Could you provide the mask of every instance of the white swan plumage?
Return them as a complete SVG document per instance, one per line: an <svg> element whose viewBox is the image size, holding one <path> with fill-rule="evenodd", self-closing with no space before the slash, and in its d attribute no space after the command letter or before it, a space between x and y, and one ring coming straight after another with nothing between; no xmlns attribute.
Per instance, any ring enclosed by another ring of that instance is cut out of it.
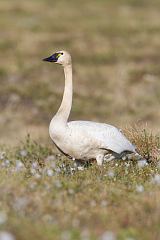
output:
<svg viewBox="0 0 160 240"><path fill-rule="evenodd" d="M63 97L62 102L59 109L55 115L52 119L50 123L49 129L49 133L51 138L59 150L60 150L65 154L73 159L87 161L87 160L96 159L98 165L102 165L104 159L106 155L112 152L113 155L116 154L120 155L124 152L136 153L136 149L134 145L124 136L120 129L108 124L89 121L72 121L68 122L69 115L71 110L73 89L72 88L72 63L70 54L66 51L58 51L49 57L42 60L50 62L54 62L62 65L64 69L65 79L65 85Z"/></svg>

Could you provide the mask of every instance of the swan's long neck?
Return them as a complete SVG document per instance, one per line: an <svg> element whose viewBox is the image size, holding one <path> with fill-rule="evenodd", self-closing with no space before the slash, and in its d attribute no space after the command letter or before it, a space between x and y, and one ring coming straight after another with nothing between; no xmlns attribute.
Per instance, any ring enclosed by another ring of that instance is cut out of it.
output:
<svg viewBox="0 0 160 240"><path fill-rule="evenodd" d="M71 64L69 65L64 66L65 83L63 98L59 109L55 116L57 120L60 120L64 122L65 123L67 123L68 118L71 110L72 102L72 96L73 92L72 85L72 66Z"/></svg>

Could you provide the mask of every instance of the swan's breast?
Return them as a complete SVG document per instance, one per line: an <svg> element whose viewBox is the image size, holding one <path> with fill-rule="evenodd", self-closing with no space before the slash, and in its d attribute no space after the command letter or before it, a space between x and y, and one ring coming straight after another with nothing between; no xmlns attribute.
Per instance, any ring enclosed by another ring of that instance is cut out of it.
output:
<svg viewBox="0 0 160 240"><path fill-rule="evenodd" d="M53 141L57 146L60 149L66 154L74 158L79 159L87 159L94 158L96 154L97 150L97 146L93 138L90 138L88 134L87 135L85 129L80 127L80 128L76 126L70 126L70 124L69 124L65 126L59 122L55 121L51 121L49 128L49 132L50 136Z"/></svg>

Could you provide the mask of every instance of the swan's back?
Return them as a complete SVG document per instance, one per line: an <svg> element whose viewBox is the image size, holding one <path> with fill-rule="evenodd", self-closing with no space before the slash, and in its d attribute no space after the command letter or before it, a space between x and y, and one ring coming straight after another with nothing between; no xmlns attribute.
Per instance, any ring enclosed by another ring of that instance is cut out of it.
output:
<svg viewBox="0 0 160 240"><path fill-rule="evenodd" d="M119 154L125 151L136 152L135 147L122 133L119 129L111 125L103 123L92 122L88 121L72 121L68 123L69 128L82 140L86 141L87 138L89 143L90 142L96 142L94 143L98 145L94 147L97 147L102 148L110 150Z"/></svg>

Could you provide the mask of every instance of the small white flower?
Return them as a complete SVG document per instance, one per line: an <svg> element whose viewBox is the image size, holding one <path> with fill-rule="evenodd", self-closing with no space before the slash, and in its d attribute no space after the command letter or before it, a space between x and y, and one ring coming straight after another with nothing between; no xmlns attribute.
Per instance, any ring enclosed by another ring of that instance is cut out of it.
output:
<svg viewBox="0 0 160 240"><path fill-rule="evenodd" d="M139 160L138 163L138 167L141 168L142 168L148 165L147 161L145 160L147 159L141 159L143 160Z"/></svg>
<svg viewBox="0 0 160 240"><path fill-rule="evenodd" d="M20 150L20 152L19 152L22 157L26 157L28 153L27 152L26 150Z"/></svg>
<svg viewBox="0 0 160 240"><path fill-rule="evenodd" d="M6 159L7 160L3 160L1 166L4 167L8 168L10 165L10 160Z"/></svg>
<svg viewBox="0 0 160 240"><path fill-rule="evenodd" d="M43 216L43 219L45 222L52 223L53 218L52 217L51 215L47 214Z"/></svg>
<svg viewBox="0 0 160 240"><path fill-rule="evenodd" d="M77 171L76 170L76 168L74 167L70 167L71 172Z"/></svg>
<svg viewBox="0 0 160 240"><path fill-rule="evenodd" d="M79 166L77 168L79 171L83 171L84 170L84 166Z"/></svg>
<svg viewBox="0 0 160 240"><path fill-rule="evenodd" d="M138 185L136 186L136 190L138 193L142 193L144 190L144 189L143 185Z"/></svg>
<svg viewBox="0 0 160 240"><path fill-rule="evenodd" d="M81 233L81 240L90 240L91 238L90 239L90 234L88 229L84 229Z"/></svg>
<svg viewBox="0 0 160 240"><path fill-rule="evenodd" d="M128 160L127 159L127 156L123 156L122 159L124 161Z"/></svg>
<svg viewBox="0 0 160 240"><path fill-rule="evenodd" d="M37 173L33 176L37 179L40 179L41 177L42 176L38 173Z"/></svg>
<svg viewBox="0 0 160 240"><path fill-rule="evenodd" d="M63 163L59 166L62 168L66 167L65 166L65 164Z"/></svg>
<svg viewBox="0 0 160 240"><path fill-rule="evenodd" d="M72 189L68 189L68 193L71 195L75 194L74 193L74 190Z"/></svg>
<svg viewBox="0 0 160 240"><path fill-rule="evenodd" d="M53 177L54 173L52 169L47 169L47 176L51 177L52 175Z"/></svg>
<svg viewBox="0 0 160 240"><path fill-rule="evenodd" d="M52 161L55 161L56 159L57 158L53 155L49 155L45 160L46 161L50 161L48 162Z"/></svg>
<svg viewBox="0 0 160 240"><path fill-rule="evenodd" d="M61 170L58 166L55 170L57 174L58 172L58 174L61 173Z"/></svg>
<svg viewBox="0 0 160 240"><path fill-rule="evenodd" d="M32 175L35 175L37 173L36 170L37 169L31 168L30 171Z"/></svg>
<svg viewBox="0 0 160 240"><path fill-rule="evenodd" d="M115 175L113 170L109 170L107 174L109 178L113 178Z"/></svg>
<svg viewBox="0 0 160 240"><path fill-rule="evenodd" d="M106 207L108 204L109 203L105 200L103 200L102 202L101 200L101 205L102 207Z"/></svg>
<svg viewBox="0 0 160 240"><path fill-rule="evenodd" d="M130 166L130 163L129 162L125 162L125 166L128 167Z"/></svg>
<svg viewBox="0 0 160 240"><path fill-rule="evenodd" d="M157 164L158 168L160 168L160 160Z"/></svg>
<svg viewBox="0 0 160 240"><path fill-rule="evenodd" d="M128 173L128 169L126 167L125 169L125 173L127 176Z"/></svg>
<svg viewBox="0 0 160 240"><path fill-rule="evenodd" d="M6 152L2 151L4 152L0 152L0 160L3 160L5 158Z"/></svg>
<svg viewBox="0 0 160 240"><path fill-rule="evenodd" d="M73 165L74 168L80 171L83 171L84 169L84 164L81 163L77 161L75 161Z"/></svg>
<svg viewBox="0 0 160 240"><path fill-rule="evenodd" d="M51 162L50 165L51 168L55 169L56 167L56 163L55 162Z"/></svg>
<svg viewBox="0 0 160 240"><path fill-rule="evenodd" d="M15 240L15 238L11 233L4 231L0 231L0 240Z"/></svg>
<svg viewBox="0 0 160 240"><path fill-rule="evenodd" d="M29 186L30 189L33 190L36 188L37 184L36 182L31 182Z"/></svg>
<svg viewBox="0 0 160 240"><path fill-rule="evenodd" d="M11 204L13 204L13 208L17 211L23 211L27 206L29 202L29 200L25 197L17 197L13 203Z"/></svg>
<svg viewBox="0 0 160 240"><path fill-rule="evenodd" d="M73 219L72 221L72 225L75 229L76 228L79 226L79 219Z"/></svg>
<svg viewBox="0 0 160 240"><path fill-rule="evenodd" d="M4 212L0 212L0 225L5 223L7 220L7 214Z"/></svg>
<svg viewBox="0 0 160 240"><path fill-rule="evenodd" d="M100 238L100 240L116 240L116 238L115 234L111 231L108 231L104 232Z"/></svg>
<svg viewBox="0 0 160 240"><path fill-rule="evenodd" d="M128 237L124 240L135 240L135 239L131 237Z"/></svg>
<svg viewBox="0 0 160 240"><path fill-rule="evenodd" d="M151 182L154 184L160 185L160 174L156 174L152 179Z"/></svg>
<svg viewBox="0 0 160 240"><path fill-rule="evenodd" d="M57 188L61 188L62 186L61 182L58 180L57 179L54 183L55 187Z"/></svg>
<svg viewBox="0 0 160 240"><path fill-rule="evenodd" d="M94 200L93 199L90 203L91 208L92 207L95 207L96 205L96 201Z"/></svg>
<svg viewBox="0 0 160 240"><path fill-rule="evenodd" d="M61 236L61 240L70 240L71 239L71 235L69 231L66 231L62 232Z"/></svg>
<svg viewBox="0 0 160 240"><path fill-rule="evenodd" d="M16 160L16 171L19 171L23 169L24 168L24 164L19 160Z"/></svg>
<svg viewBox="0 0 160 240"><path fill-rule="evenodd" d="M37 162L33 162L32 165L32 166L33 169L37 169L38 167L38 163Z"/></svg>

